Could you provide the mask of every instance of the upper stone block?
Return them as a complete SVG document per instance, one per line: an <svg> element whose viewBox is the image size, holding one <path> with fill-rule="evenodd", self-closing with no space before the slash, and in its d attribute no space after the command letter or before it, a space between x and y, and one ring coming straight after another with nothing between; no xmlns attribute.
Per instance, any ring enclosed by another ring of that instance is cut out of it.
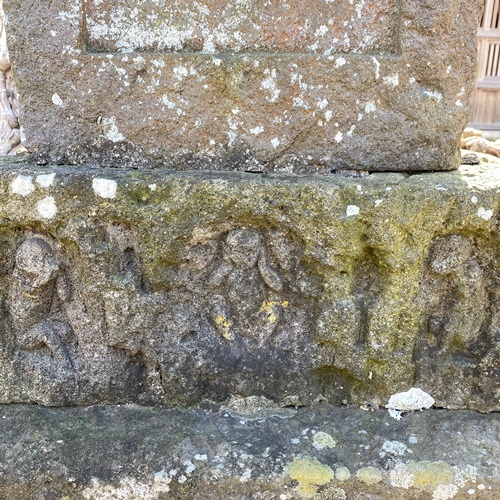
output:
<svg viewBox="0 0 500 500"><path fill-rule="evenodd" d="M41 160L105 165L166 166L178 169L204 169L306 172L328 172L333 169L370 170L449 170L457 167L459 137L468 120L469 98L475 79L476 31L483 0L325 0L309 1L275 0L195 1L55 0L49 3L24 0L7 0L5 4L10 49L21 98L21 120L28 148Z"/></svg>

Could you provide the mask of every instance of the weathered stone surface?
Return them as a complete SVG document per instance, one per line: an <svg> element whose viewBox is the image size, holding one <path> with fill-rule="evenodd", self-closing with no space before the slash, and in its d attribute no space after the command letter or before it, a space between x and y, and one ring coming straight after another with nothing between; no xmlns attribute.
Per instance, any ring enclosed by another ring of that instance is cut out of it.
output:
<svg viewBox="0 0 500 500"><path fill-rule="evenodd" d="M358 409L323 405L291 412L286 419L269 414L249 418L214 406L211 410L173 410L132 406L50 409L29 405L0 406L0 497L5 498L128 499L248 500L252 499L297 500L313 497L318 500L395 499L407 500L494 499L500 496L500 423L496 414L485 415L469 412L431 410L409 415L397 422L389 417L386 411L364 412Z"/></svg>
<svg viewBox="0 0 500 500"><path fill-rule="evenodd" d="M386 404L390 395L416 386L430 394L440 407L499 410L499 212L500 166L462 167L458 172L415 175L375 174L359 179L318 176L261 175L238 173L191 173L58 167L39 168L10 162L0 170L0 299L0 401L5 402L36 402L49 405L132 402L191 405L207 398L222 401L232 395L262 395L281 404L309 404L318 400Z"/></svg>
<svg viewBox="0 0 500 500"><path fill-rule="evenodd" d="M266 2L251 1L151 2L56 0L49 3L20 0L5 1L8 18L8 35L17 83L21 94L21 118L27 146L40 161L77 164L155 166L168 164L171 168L303 172L329 172L333 169L374 171L393 170L450 170L458 167L460 134L468 120L469 97L475 78L476 30L483 0L294 1Z"/></svg>
<svg viewBox="0 0 500 500"><path fill-rule="evenodd" d="M18 97L12 74L7 45L4 18L4 13L2 7L2 3L0 0L0 155L14 153L19 147L21 140L18 119Z"/></svg>

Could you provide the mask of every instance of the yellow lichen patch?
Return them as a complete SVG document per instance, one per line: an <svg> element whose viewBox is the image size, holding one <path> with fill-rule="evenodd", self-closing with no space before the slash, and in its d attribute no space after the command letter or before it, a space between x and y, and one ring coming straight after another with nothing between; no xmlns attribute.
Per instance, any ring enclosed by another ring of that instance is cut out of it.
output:
<svg viewBox="0 0 500 500"><path fill-rule="evenodd" d="M318 486L326 484L334 478L334 471L327 465L323 464L315 458L306 455L298 457L287 467L287 471L291 479L296 480L298 483L296 490L302 496L306 498L312 498L317 492Z"/></svg>
<svg viewBox="0 0 500 500"><path fill-rule="evenodd" d="M229 340L233 340L233 336L231 330L231 328L232 324L230 320L224 316L220 314L218 314L215 318L215 322L217 326L221 327L221 331L222 331L221 335L226 339Z"/></svg>
<svg viewBox="0 0 500 500"><path fill-rule="evenodd" d="M329 448L333 448L336 446L336 442L332 436L329 434L321 431L314 434L313 441L313 446L318 449Z"/></svg>
<svg viewBox="0 0 500 500"><path fill-rule="evenodd" d="M454 469L444 462L437 462L423 461L419 462L409 461L407 467L408 469L414 477L413 486L420 489L435 488L440 485L453 483L455 478Z"/></svg>
<svg viewBox="0 0 500 500"><path fill-rule="evenodd" d="M275 311L275 306L280 306L284 308L288 308L289 302L287 301L281 301L283 302L275 301L264 301L261 306L259 312L267 314L268 321L272 324L276 323L277 317Z"/></svg>
<svg viewBox="0 0 500 500"><path fill-rule="evenodd" d="M356 476L363 482L368 485L376 484L382 481L382 472L378 469L374 467L366 467L358 470Z"/></svg>

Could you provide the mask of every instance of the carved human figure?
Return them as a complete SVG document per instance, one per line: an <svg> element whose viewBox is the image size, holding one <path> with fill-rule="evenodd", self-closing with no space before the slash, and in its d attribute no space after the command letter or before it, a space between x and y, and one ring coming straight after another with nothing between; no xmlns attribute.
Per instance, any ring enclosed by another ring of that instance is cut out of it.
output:
<svg viewBox="0 0 500 500"><path fill-rule="evenodd" d="M65 319L63 304L71 298L71 290L69 281L63 271L62 265L49 243L40 237L30 237L21 244L16 252L15 267L9 297L10 313L18 347L24 351L35 351L42 354L46 354L65 365L72 366L71 352L71 345L74 337L72 329Z"/></svg>
<svg viewBox="0 0 500 500"><path fill-rule="evenodd" d="M479 338L487 309L488 297L483 270L475 254L472 240L462 235L452 235L436 240L431 249L428 267L429 271L426 285L431 292L429 296L434 298L427 306L426 336L425 341L427 347L448 353L468 351L470 344Z"/></svg>
<svg viewBox="0 0 500 500"><path fill-rule="evenodd" d="M211 317L219 333L228 340L234 339L235 328L247 333L254 332L261 341L269 337L276 327L286 302L280 301L277 293L282 291L284 286L283 280L275 269L269 264L261 235L255 230L243 228L230 231L224 240L222 258L218 266L209 278L209 285L215 293L212 299Z"/></svg>

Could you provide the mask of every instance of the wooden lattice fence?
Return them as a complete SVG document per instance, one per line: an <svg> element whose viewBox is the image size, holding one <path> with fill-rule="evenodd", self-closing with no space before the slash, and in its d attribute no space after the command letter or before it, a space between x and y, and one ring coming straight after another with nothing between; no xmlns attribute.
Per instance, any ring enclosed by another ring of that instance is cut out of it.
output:
<svg viewBox="0 0 500 500"><path fill-rule="evenodd" d="M485 0L485 8L478 34L478 46L479 54L478 77L473 96L471 126L486 130L500 130L500 0Z"/></svg>

